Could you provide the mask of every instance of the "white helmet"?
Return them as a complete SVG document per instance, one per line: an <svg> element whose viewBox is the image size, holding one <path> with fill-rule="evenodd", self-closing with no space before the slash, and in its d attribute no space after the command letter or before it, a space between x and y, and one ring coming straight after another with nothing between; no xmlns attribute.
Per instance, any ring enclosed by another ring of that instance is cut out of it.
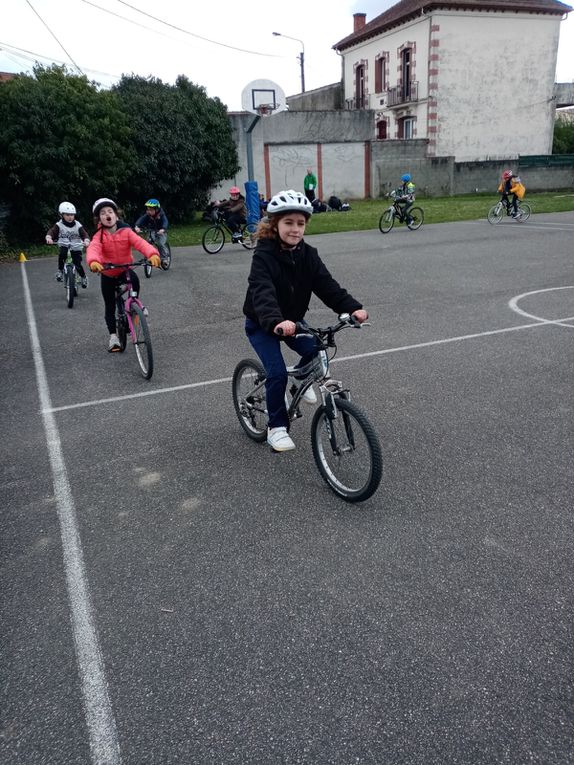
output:
<svg viewBox="0 0 574 765"><path fill-rule="evenodd" d="M311 216L313 211L312 205L305 195L294 190L284 190L273 196L267 205L266 214L271 215L280 214L290 212L299 212L306 216L307 218Z"/></svg>
<svg viewBox="0 0 574 765"><path fill-rule="evenodd" d="M99 198L93 205L92 212L94 216L98 216L101 209L106 206L112 207L117 213L118 209L117 204L112 200L108 198Z"/></svg>
<svg viewBox="0 0 574 765"><path fill-rule="evenodd" d="M60 215L65 214L69 214L76 215L76 209L74 205L66 201L59 204L58 211Z"/></svg>

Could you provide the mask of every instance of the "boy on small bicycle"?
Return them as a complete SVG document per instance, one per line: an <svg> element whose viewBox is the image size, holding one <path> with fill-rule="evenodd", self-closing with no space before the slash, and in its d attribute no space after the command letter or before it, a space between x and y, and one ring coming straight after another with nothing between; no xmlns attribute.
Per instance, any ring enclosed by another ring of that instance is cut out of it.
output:
<svg viewBox="0 0 574 765"><path fill-rule="evenodd" d="M232 241L238 242L241 238L240 225L247 223L247 208L245 203L245 199L241 194L240 189L236 186L232 186L229 192L230 196L228 200L224 200L214 203L214 206L219 208L222 212L226 222L232 233Z"/></svg>
<svg viewBox="0 0 574 765"><path fill-rule="evenodd" d="M408 215L409 209L413 206L415 199L415 185L409 173L406 173L401 176L402 186L396 189L393 194L396 203L401 213L402 219L410 222Z"/></svg>
<svg viewBox="0 0 574 765"><path fill-rule="evenodd" d="M520 177L516 176L512 170L505 170L502 175L502 178L497 190L502 194L501 200L506 202L507 214L511 214L511 217L515 218L519 217L518 202L524 196L525 188L521 181ZM512 213L509 212L512 207Z"/></svg>
<svg viewBox="0 0 574 765"><path fill-rule="evenodd" d="M58 269L55 276L56 281L62 282L64 265L69 249L74 264L81 279L81 288L87 288L87 278L82 262L82 248L90 243L89 235L80 222L76 220L76 208L72 203L65 201L59 204L58 211L61 217L47 233L45 239L46 243L50 245L55 243L59 246L58 261Z"/></svg>
<svg viewBox="0 0 574 765"><path fill-rule="evenodd" d="M145 214L138 218L134 226L135 232L139 234L142 230L153 231L155 239L163 262L165 259L165 247L167 240L168 219L158 200L152 197L145 204Z"/></svg>
<svg viewBox="0 0 574 765"><path fill-rule="evenodd" d="M92 271L101 275L101 290L105 306L105 323L110 334L108 348L109 352L121 351L121 347L116 332L115 310L116 286L126 282L126 268L104 269L104 265L133 263L132 248L143 254L154 267L160 267L160 258L157 249L134 232L129 225L118 218L118 206L112 199L102 198L95 202L92 209L97 230L87 249L87 263ZM139 295L140 283L137 274L130 269L130 276L134 291ZM143 312L147 316L147 308Z"/></svg>
<svg viewBox="0 0 574 765"><path fill-rule="evenodd" d="M257 245L254 251L243 310L246 317L245 330L249 341L259 357L266 371L265 385L268 415L268 430L267 441L273 450L281 452L294 449L295 445L288 434L289 422L285 400L288 375L281 349L281 339L302 358L296 367L304 367L318 354L315 338L308 336L295 337L297 322L303 320L313 292L335 313L350 313L362 324L368 317L367 312L332 276L320 258L316 249L304 241L303 237L307 223L312 213L312 205L304 194L293 190L278 192L267 205L266 217L258 224ZM318 401L315 392L310 387L303 396L303 400L312 404Z"/></svg>

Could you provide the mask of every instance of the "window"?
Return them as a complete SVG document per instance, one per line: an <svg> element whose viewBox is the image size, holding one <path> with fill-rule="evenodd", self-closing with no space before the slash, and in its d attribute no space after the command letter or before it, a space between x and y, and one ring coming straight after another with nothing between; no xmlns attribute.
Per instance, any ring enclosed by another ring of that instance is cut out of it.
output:
<svg viewBox="0 0 574 765"><path fill-rule="evenodd" d="M366 106L366 76L365 65L361 64L356 67L355 76L355 94L356 108L361 109Z"/></svg>
<svg viewBox="0 0 574 765"><path fill-rule="evenodd" d="M381 93L387 89L386 82L386 57L382 55L375 59L375 93Z"/></svg>
<svg viewBox="0 0 574 765"><path fill-rule="evenodd" d="M377 121L376 128L376 134L377 140L387 140L387 121L384 119Z"/></svg>
<svg viewBox="0 0 574 765"><path fill-rule="evenodd" d="M410 99L411 93L412 67L413 62L412 59L412 48L404 48L401 53L401 77L402 81L401 92L402 100L405 101Z"/></svg>
<svg viewBox="0 0 574 765"><path fill-rule="evenodd" d="M398 120L398 138L406 140L413 139L415 134L415 127L416 119L413 117L406 117Z"/></svg>

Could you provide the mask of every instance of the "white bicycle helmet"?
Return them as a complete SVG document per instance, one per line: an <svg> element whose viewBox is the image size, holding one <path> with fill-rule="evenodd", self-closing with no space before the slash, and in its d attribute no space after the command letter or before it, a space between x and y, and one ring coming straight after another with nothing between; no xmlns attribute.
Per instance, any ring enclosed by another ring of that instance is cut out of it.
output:
<svg viewBox="0 0 574 765"><path fill-rule="evenodd" d="M99 198L94 204L92 210L93 215L97 216L102 208L106 206L112 207L117 214L118 208L116 203L112 200L108 198Z"/></svg>
<svg viewBox="0 0 574 765"><path fill-rule="evenodd" d="M66 201L59 204L58 211L60 215L65 214L69 214L76 215L76 209L74 205Z"/></svg>
<svg viewBox="0 0 574 765"><path fill-rule="evenodd" d="M284 190L273 196L267 206L266 212L267 216L292 212L299 212L306 216L307 218L311 216L313 211L312 205L305 195L294 190Z"/></svg>

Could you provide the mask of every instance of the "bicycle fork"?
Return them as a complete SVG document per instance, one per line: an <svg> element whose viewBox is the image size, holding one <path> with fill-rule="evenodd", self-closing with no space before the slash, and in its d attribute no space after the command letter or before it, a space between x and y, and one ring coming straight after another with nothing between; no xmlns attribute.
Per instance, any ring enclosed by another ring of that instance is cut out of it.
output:
<svg viewBox="0 0 574 765"><path fill-rule="evenodd" d="M336 394L330 391L326 394L323 394L323 400L326 412L326 423L327 431L333 454L340 457L346 451L354 451L355 447L354 436L350 418L345 411L338 412L335 402L335 395L339 396L341 399L350 400L350 397L346 391L340 391ZM342 416L348 447L342 447L338 444L336 430L333 426L333 422Z"/></svg>

